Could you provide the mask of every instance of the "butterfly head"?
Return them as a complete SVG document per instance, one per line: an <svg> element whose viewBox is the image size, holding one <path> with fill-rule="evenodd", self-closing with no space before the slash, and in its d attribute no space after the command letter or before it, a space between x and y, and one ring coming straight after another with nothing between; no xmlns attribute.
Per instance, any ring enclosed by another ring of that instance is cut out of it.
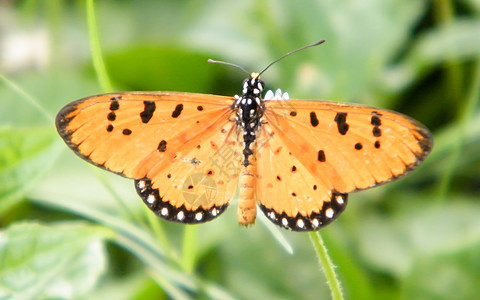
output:
<svg viewBox="0 0 480 300"><path fill-rule="evenodd" d="M260 97L263 90L265 86L264 82L260 79L260 74L254 72L243 83L243 96L249 96L254 98L256 97Z"/></svg>

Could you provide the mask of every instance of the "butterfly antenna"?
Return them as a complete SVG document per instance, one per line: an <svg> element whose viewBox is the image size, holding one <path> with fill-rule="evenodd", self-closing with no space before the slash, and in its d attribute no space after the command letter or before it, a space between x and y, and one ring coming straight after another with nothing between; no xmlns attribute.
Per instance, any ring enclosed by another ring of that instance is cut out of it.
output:
<svg viewBox="0 0 480 300"><path fill-rule="evenodd" d="M249 73L247 70L240 66L232 63L222 61L218 61L210 59L208 59L209 64L210 63L214 63L226 65L231 66L237 68L241 70L247 74L250 75L250 71Z"/></svg>
<svg viewBox="0 0 480 300"><path fill-rule="evenodd" d="M285 54L279 58L275 60L262 70L259 74L259 76L272 66L272 65L286 57L290 55L305 49L319 45L325 42L325 40L321 40L317 42L309 45L307 45L292 51Z"/></svg>

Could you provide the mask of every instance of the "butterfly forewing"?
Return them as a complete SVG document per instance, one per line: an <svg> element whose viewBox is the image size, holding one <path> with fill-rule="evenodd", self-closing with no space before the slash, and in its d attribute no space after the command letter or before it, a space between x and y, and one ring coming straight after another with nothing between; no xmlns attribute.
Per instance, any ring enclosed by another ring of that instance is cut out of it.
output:
<svg viewBox="0 0 480 300"><path fill-rule="evenodd" d="M147 205L160 216L172 221L191 223L205 222L219 215L226 207L236 191L240 158L234 124L230 119L232 98L219 96L196 94L159 92L155 93L123 93L99 95L83 99L70 104L61 110L57 117L57 129L69 146L81 157L98 166L136 180L137 191ZM229 156L229 169L224 167L223 157L214 157L225 155L224 145L234 154Z"/></svg>
<svg viewBox="0 0 480 300"><path fill-rule="evenodd" d="M165 157L167 153L160 151L163 146L162 141L170 142L169 153L175 151L189 140L199 135L203 135L207 139L209 135L215 132L207 130L213 121L223 117L223 122L227 124L227 119L230 112L231 98L218 96L195 94L158 92L160 93L127 93L107 94L85 98L72 103L63 108L57 116L57 128L60 134L71 148L81 157L110 171L121 174L127 177L139 179L145 177L148 169L144 168L145 158L148 157L148 163L154 164L165 160L173 163L172 157Z"/></svg>
<svg viewBox="0 0 480 300"><path fill-rule="evenodd" d="M390 181L403 175L417 166L428 154L432 146L432 139L428 130L422 125L408 117L390 111L359 105L344 104L322 101L289 100L290 110L274 101L267 101L265 116L268 123L293 154L309 171L314 177L319 178L328 183L327 189L345 193L367 188Z"/></svg>

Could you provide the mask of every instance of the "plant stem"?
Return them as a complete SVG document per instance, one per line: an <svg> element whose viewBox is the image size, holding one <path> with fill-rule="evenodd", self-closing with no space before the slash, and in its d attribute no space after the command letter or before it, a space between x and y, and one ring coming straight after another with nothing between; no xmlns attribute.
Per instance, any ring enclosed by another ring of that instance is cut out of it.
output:
<svg viewBox="0 0 480 300"><path fill-rule="evenodd" d="M454 140L453 139L452 153L447 163L447 166L439 184L437 194L438 203L443 203L447 199L447 195L452 179L454 171L460 160L462 151L462 147L466 138L469 121L474 118L476 107L478 107L480 100L480 57L478 57L475 64L473 77L470 88L464 102L457 119L459 125L459 129Z"/></svg>
<svg viewBox="0 0 480 300"><path fill-rule="evenodd" d="M94 0L87 0L86 3L87 20L89 33L89 37L92 56L93 64L98 79L102 89L105 92L112 92L113 88L109 78L103 58L101 48L97 25L95 15Z"/></svg>
<svg viewBox="0 0 480 300"><path fill-rule="evenodd" d="M5 82L7 86L8 86L14 91L26 100L42 114L50 123L53 122L53 118L51 114L41 105L37 99L28 93L23 89L15 83L7 78L7 77L0 73L0 80Z"/></svg>
<svg viewBox="0 0 480 300"><path fill-rule="evenodd" d="M455 57L454 53L450 50L447 54L447 62L445 63L446 71L446 81L450 98L453 99L459 99L462 95L462 86L463 82L462 73L458 61ZM454 15L455 13L452 1L450 0L434 0L433 3L433 7L434 17L438 25L443 31L447 32L451 30L454 19ZM453 45L448 49L454 49Z"/></svg>
<svg viewBox="0 0 480 300"><path fill-rule="evenodd" d="M334 269L335 267L332 262L329 256L326 248L324 244L323 240L318 231L309 233L310 239L315 249L320 264L326 276L328 285L331 291L332 299L337 300L344 300L343 296L340 283L338 279Z"/></svg>
<svg viewBox="0 0 480 300"><path fill-rule="evenodd" d="M185 272L192 274L195 268L196 258L196 250L198 246L198 238L197 240L198 227L193 225L194 226L185 226L183 241L182 250L182 266Z"/></svg>

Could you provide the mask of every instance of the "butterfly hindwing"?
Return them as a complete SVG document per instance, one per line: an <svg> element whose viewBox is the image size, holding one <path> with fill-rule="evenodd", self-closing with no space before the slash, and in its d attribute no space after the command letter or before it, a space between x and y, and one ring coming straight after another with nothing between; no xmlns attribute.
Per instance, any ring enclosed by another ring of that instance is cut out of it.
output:
<svg viewBox="0 0 480 300"><path fill-rule="evenodd" d="M238 182L238 177L241 157L234 129L234 123L229 122L219 129L215 129L218 133L208 139L198 138L191 141L196 144L193 150L184 152L177 152L178 156L173 164L160 168L154 165L146 178L135 182L137 191L147 206L159 216L170 221L185 223L200 223L208 221L220 215L226 208L236 193Z"/></svg>
<svg viewBox="0 0 480 300"><path fill-rule="evenodd" d="M212 95L161 92L147 93L130 92L100 95L82 99L68 105L60 111L57 117L57 128L60 134L77 155L96 165L113 172L135 179L137 191L149 208L162 217L172 221L187 223L205 222L219 215L225 209L235 193L240 159L239 155L230 157L231 169L226 171L213 161L216 151L226 144L232 152L237 151L236 135L234 128L235 123L230 120L232 98Z"/></svg>
<svg viewBox="0 0 480 300"><path fill-rule="evenodd" d="M270 124L264 124L258 146L257 164L257 198L260 208L270 221L282 227L296 231L307 231L318 230L332 222L344 209L347 203L347 194L338 193L330 188L326 176L317 178L303 165L291 150L286 147L280 136L274 133Z"/></svg>

